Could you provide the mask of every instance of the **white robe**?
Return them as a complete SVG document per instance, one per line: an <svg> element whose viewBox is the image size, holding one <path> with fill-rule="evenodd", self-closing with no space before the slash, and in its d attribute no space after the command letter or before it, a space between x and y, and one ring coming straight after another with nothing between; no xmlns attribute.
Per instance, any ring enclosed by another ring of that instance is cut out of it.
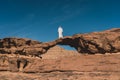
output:
<svg viewBox="0 0 120 80"><path fill-rule="evenodd" d="M59 26L58 31L59 38L63 38L63 33L62 35L63 31L62 27L60 27Z"/></svg>

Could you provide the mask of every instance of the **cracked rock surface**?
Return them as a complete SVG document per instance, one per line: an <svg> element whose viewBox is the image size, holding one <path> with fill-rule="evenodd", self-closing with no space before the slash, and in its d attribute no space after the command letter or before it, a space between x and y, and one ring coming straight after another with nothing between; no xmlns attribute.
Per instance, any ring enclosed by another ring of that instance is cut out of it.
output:
<svg viewBox="0 0 120 80"><path fill-rule="evenodd" d="M49 42L43 42L22 38L8 38L0 39L0 80L120 80L120 34L120 30L118 27L117 29L113 29L100 32L96 32L83 34L76 34L72 36L66 36L66 37ZM66 50L60 47L59 45L68 45L75 48L76 50L77 51L70 50Z"/></svg>

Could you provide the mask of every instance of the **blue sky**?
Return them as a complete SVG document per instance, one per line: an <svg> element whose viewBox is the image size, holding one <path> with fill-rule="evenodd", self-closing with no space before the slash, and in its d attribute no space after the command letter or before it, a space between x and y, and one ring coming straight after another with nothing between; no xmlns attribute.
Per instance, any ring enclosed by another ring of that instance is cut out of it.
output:
<svg viewBox="0 0 120 80"><path fill-rule="evenodd" d="M120 1L118 0L0 0L0 38L9 37L16 37L29 38L35 40L44 41L42 42L50 41L54 40L58 38L57 29L60 26L62 26L64 30L63 34L65 35L63 36L70 36L77 33L87 33L96 31L100 31L112 28L120 28Z"/></svg>

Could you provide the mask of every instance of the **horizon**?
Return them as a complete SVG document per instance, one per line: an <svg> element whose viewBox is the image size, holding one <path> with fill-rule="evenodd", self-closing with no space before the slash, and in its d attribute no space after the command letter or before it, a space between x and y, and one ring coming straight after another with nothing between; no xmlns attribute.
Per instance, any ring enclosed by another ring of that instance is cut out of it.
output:
<svg viewBox="0 0 120 80"><path fill-rule="evenodd" d="M54 40L58 38L58 33L57 31L59 26L62 26L64 32L63 33L64 36L71 36L78 33L85 33L96 32L110 29L115 28L120 28L120 22L119 24L120 19L120 15L119 17L120 11L119 12L120 4L119 6L120 1L118 0L73 0L1 0L0 3L0 11L1 9L0 16L0 38L10 37L14 37L27 38L44 42L50 41Z"/></svg>

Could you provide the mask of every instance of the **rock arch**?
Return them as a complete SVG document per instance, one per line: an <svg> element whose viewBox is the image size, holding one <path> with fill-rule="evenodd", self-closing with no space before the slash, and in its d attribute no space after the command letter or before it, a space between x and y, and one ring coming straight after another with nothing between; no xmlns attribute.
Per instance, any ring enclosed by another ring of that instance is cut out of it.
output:
<svg viewBox="0 0 120 80"><path fill-rule="evenodd" d="M8 38L0 39L0 53L4 54L8 53L9 54L13 53L16 54L30 55L34 55L38 56L47 52L50 48L55 46L58 45L67 45L71 47L74 47L78 52L83 54L86 53L90 54L101 53L101 54L108 53L120 52L120 29L111 29L113 30L109 30L101 32L96 32L85 34L76 34L72 36L68 36L58 39L55 40L50 42L41 42L28 39L20 38ZM33 51L34 50L36 51Z"/></svg>

